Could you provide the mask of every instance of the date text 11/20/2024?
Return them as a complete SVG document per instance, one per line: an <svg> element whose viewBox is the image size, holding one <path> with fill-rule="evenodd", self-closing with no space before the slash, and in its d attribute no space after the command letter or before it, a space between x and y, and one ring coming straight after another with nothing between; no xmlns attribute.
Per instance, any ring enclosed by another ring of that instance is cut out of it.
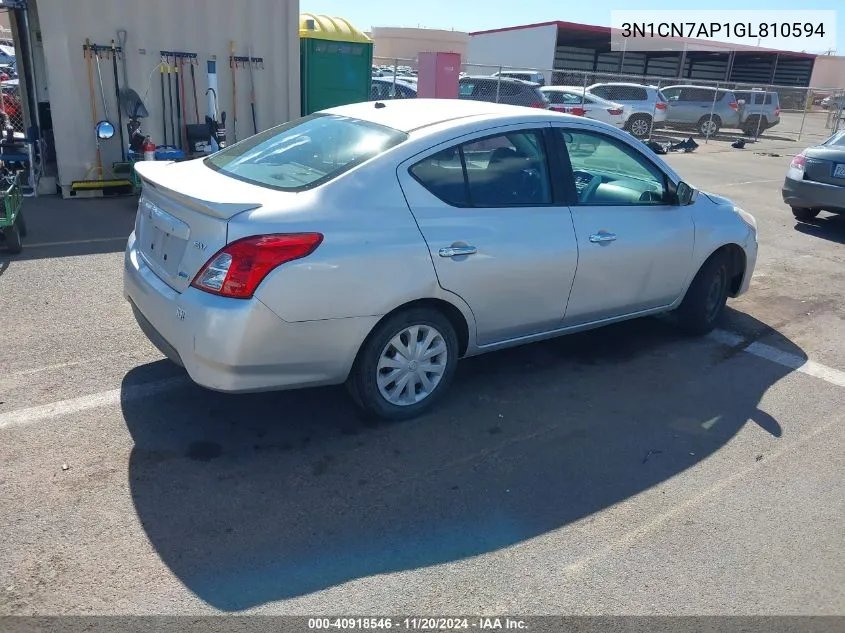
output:
<svg viewBox="0 0 845 633"><path fill-rule="evenodd" d="M522 619L506 617L401 617L397 618L385 617L322 617L308 619L308 630L371 630L386 629L432 631L465 630L470 630L474 629L495 631L516 630L528 630L527 623Z"/></svg>

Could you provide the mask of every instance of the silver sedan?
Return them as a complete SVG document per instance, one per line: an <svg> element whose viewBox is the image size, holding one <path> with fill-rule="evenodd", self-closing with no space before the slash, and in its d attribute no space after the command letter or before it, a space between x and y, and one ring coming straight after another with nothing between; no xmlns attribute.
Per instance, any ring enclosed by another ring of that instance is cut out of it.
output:
<svg viewBox="0 0 845 633"><path fill-rule="evenodd" d="M142 188L136 222L125 251L124 292L142 329L167 357L184 367L196 383L223 392L244 392L346 383L355 403L368 414L389 419L412 418L431 407L447 393L457 359L651 314L674 311L682 328L698 335L713 329L727 300L748 290L758 251L755 219L725 198L697 191L640 142L609 125L551 111L475 101L416 99L348 105L311 115L255 135L206 158L183 162L138 162Z"/></svg>

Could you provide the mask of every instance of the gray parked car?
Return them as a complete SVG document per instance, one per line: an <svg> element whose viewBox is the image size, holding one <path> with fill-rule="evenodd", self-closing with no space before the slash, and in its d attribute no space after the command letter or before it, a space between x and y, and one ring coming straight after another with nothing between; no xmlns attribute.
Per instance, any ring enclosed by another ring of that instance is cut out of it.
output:
<svg viewBox="0 0 845 633"><path fill-rule="evenodd" d="M806 221L813 219L823 210L833 213L845 214L845 130L841 130L822 143L808 148L794 157L787 172L782 189L782 196L785 203L790 206L796 219Z"/></svg>
<svg viewBox="0 0 845 633"><path fill-rule="evenodd" d="M517 79L501 77L481 76L467 76L459 78L459 98L532 107L544 109L549 109L551 104L548 98L540 89L538 84Z"/></svg>
<svg viewBox="0 0 845 633"><path fill-rule="evenodd" d="M721 128L740 128L740 106L734 93L730 90L702 86L686 85L675 85L661 89L669 104L666 120L666 124L676 127L692 127L705 136L715 136Z"/></svg>
<svg viewBox="0 0 845 633"><path fill-rule="evenodd" d="M780 100L777 92L760 90L733 90L740 105L740 127L744 133L750 136L760 133L777 125L780 121Z"/></svg>

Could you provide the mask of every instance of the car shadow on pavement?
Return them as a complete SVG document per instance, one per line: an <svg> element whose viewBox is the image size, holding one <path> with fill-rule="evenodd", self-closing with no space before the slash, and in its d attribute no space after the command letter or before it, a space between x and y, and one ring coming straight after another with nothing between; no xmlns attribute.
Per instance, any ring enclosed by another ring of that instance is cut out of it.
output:
<svg viewBox="0 0 845 633"><path fill-rule="evenodd" d="M797 222L795 226L795 230L804 234L825 239L840 244L845 244L845 214L829 214L831 215L820 216L809 222Z"/></svg>
<svg viewBox="0 0 845 633"><path fill-rule="evenodd" d="M65 200L58 196L45 196L24 199L22 210L27 232L23 240L23 251L15 256L7 251L0 240L0 262L12 262L29 260L121 252L125 249L127 240L133 229L138 202L138 196L126 196L106 198Z"/></svg>
<svg viewBox="0 0 845 633"><path fill-rule="evenodd" d="M791 370L711 340L686 338L663 319L648 318L462 361L452 390L436 412L399 424L375 424L356 417L341 387L248 395L223 395L189 384L151 398L123 398L122 410L134 443L127 475L138 519L161 560L188 589L213 607L230 612L311 593L359 579L446 563L496 551L551 532L654 487L715 454L751 420L763 438L782 435L780 423L758 408L761 397ZM805 359L801 349L751 316L729 310L725 318L731 329ZM162 361L131 370L122 383L125 395L149 380L176 375L181 371Z"/></svg>

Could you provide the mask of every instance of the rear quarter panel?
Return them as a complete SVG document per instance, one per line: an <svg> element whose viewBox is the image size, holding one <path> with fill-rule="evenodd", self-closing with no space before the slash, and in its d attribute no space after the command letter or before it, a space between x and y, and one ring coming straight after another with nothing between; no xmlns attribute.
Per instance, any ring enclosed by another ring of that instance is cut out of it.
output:
<svg viewBox="0 0 845 633"><path fill-rule="evenodd" d="M302 202L297 209L273 210L266 208L240 214L230 222L230 240L249 234L277 232L321 232L325 237L314 253L305 258L286 263L272 271L259 286L255 296L283 319L289 322L382 315L411 300L436 296L439 288L428 250L399 187L392 161L378 161L354 170L320 188L302 194Z"/></svg>

